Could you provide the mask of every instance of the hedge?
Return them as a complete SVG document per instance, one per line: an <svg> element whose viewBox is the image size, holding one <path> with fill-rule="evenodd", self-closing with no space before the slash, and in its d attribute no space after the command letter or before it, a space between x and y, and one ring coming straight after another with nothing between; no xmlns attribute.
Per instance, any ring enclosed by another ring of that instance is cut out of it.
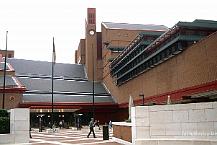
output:
<svg viewBox="0 0 217 145"><path fill-rule="evenodd" d="M10 133L10 123L9 112L8 114L7 110L0 109L0 134L6 133Z"/></svg>
<svg viewBox="0 0 217 145"><path fill-rule="evenodd" d="M0 134L9 133L10 133L10 121L9 117L0 117Z"/></svg>
<svg viewBox="0 0 217 145"><path fill-rule="evenodd" d="M9 112L8 114L7 110L3 109L0 109L0 117L9 117Z"/></svg>

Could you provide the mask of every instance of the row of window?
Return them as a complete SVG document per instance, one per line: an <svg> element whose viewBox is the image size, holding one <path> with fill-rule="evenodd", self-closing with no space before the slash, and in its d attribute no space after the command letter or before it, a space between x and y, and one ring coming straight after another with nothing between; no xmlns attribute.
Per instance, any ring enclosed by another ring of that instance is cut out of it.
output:
<svg viewBox="0 0 217 145"><path fill-rule="evenodd" d="M138 45L131 49L131 52L127 53L126 54L120 61L112 66L111 64L111 74L116 80L117 85L121 85L123 83L152 68L173 56L181 52L185 48L191 45L205 36L206 36L214 32L215 30L211 28L203 28L193 27L189 26L187 29L184 25L184 27L175 26L174 29L177 28L176 31L169 31L163 35L152 44L147 47L144 44L143 46L140 40L138 44ZM152 39L149 37L143 37L143 43L145 38L148 40Z"/></svg>
<svg viewBox="0 0 217 145"><path fill-rule="evenodd" d="M131 66L135 66L135 64L141 60L145 59L147 57L158 50L159 49L152 49L148 51L143 51L146 47L147 46L143 46L143 47L139 49L140 48L135 48L134 50L136 51L130 55L128 55L124 61L123 59L121 63L119 63L119 64L116 68L112 68L111 72L112 76L116 75L117 73L121 71L122 74L125 70L129 70L127 69L121 70L126 67L127 68L131 68ZM176 38L179 34L180 33L176 33L176 34L171 36L167 38L167 40L162 43L158 46L157 47L157 48L161 48L163 46Z"/></svg>
<svg viewBox="0 0 217 145"><path fill-rule="evenodd" d="M136 64L151 54L159 50L159 49L167 44L172 41L179 36L183 34L197 34L196 36L202 36L207 35L211 33L210 31L200 30L197 31L188 29L180 29L180 31L179 32L172 35L167 38L164 42L159 44L159 45L154 47L154 49L153 49L148 52L142 52L145 53L141 55L141 51L144 50L145 47L135 47L132 52L130 56L128 53L128 56L120 63L114 68L112 68L111 72L112 76L116 75L117 73L122 74L130 68L135 66L135 64ZM134 58L137 57L137 59ZM157 49L155 49L156 48L157 46ZM190 36L192 35L188 35Z"/></svg>
<svg viewBox="0 0 217 145"><path fill-rule="evenodd" d="M150 69L172 57L175 55L179 54L181 52L186 48L194 43L194 41L178 41L166 49L164 50L152 57L147 59L147 60L140 58L141 61L134 61L138 63L135 63L131 66L127 66L129 67L125 69L125 73L119 73L116 75L117 81L116 80L117 85L120 85L129 80ZM145 57L144 55L143 57Z"/></svg>
<svg viewBox="0 0 217 145"><path fill-rule="evenodd" d="M117 65L114 68L113 67L111 72L112 74L113 75L115 71L119 69L126 64L136 56L148 46L148 44L149 44L155 40L158 36L143 36L143 38L138 41L133 46L133 50L126 55L128 56L124 56L126 57ZM145 39L148 38L148 40Z"/></svg>
<svg viewBox="0 0 217 145"><path fill-rule="evenodd" d="M137 61L134 61L131 66L127 66L129 67L123 69L127 70L129 70L124 73L121 73L121 72L117 74L117 85L121 85L122 84L130 79L131 79L144 72L152 68L166 60L175 55L176 55L182 51L183 51L184 48L186 48L186 46L193 43L194 42L188 42L182 41L184 42L179 42L175 43L168 48L159 53L153 57L147 60L139 61L138 61L140 58L140 60L142 59L141 57L139 58L139 56ZM144 55L143 57L145 57Z"/></svg>
<svg viewBox="0 0 217 145"><path fill-rule="evenodd" d="M116 58L116 59L120 59L119 60L115 60L117 61L111 63L111 67L113 68L117 67L116 62L120 61L121 57L125 57L127 53L127 55L128 55L132 49L133 48L140 43L142 39L141 35L139 35L135 38L137 39L133 39L135 40L129 44L121 55Z"/></svg>

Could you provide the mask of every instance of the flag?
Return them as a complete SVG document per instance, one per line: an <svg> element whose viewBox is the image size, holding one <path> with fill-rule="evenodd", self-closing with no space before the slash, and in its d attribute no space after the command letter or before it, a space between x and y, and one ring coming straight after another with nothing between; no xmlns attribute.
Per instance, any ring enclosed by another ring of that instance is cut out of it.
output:
<svg viewBox="0 0 217 145"><path fill-rule="evenodd" d="M52 62L55 63L56 61L56 54L55 49L54 36L53 39L53 49L52 58Z"/></svg>

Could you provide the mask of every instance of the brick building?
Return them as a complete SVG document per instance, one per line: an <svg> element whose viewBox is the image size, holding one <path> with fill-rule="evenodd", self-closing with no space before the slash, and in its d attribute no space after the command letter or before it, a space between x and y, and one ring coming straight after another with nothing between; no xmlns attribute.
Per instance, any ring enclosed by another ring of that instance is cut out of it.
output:
<svg viewBox="0 0 217 145"><path fill-rule="evenodd" d="M5 66L5 64L1 57L0 60L0 97L1 95L0 104L0 108L4 108L8 109L11 108L15 108L19 107L19 104L22 98L22 94L26 91L26 87L20 83L20 81L16 78L15 73L15 71L12 66L8 63L7 62ZM6 65L6 70L3 68L5 68ZM5 77L4 78L4 73L5 73ZM2 55L1 53L0 51L0 55ZM3 55L4 57L4 52ZM8 54L10 54L9 52ZM5 70L5 72L3 71Z"/></svg>
<svg viewBox="0 0 217 145"><path fill-rule="evenodd" d="M14 50L7 50L7 58L14 58ZM1 53L2 57L5 57L5 50L0 50L0 55Z"/></svg>
<svg viewBox="0 0 217 145"><path fill-rule="evenodd" d="M144 95L144 104L148 105L153 104L165 104L167 100L168 96L170 96L172 103L179 103L209 101L215 101L217 92L217 22L209 20L196 20L192 22L179 22L169 29L163 25L153 25L135 24L104 22L101 23L101 32L96 32L96 9L90 7L87 12L87 18L85 28L85 38L81 39L75 54L75 60L76 64L68 64L56 63L54 70L54 109L56 121L65 118L65 121L73 121L73 114L84 114L86 122L91 117L93 112L95 112L95 118L102 123L106 122L112 119L113 121L124 120L128 118L128 107L129 97L132 96L135 105L142 105ZM31 108L31 117L33 122L37 123L37 115L42 114L45 116L45 122L48 123L50 119L51 105L51 62L26 60L23 59L7 58L6 87L3 91L3 69L4 63L1 61L0 70L0 90L1 96L5 90L5 108L26 107ZM0 106L3 107L2 103L3 99L0 99Z"/></svg>
<svg viewBox="0 0 217 145"><path fill-rule="evenodd" d="M189 102L212 101L216 100L217 88L217 53L216 49L217 45L217 21L205 20L196 20L192 22L179 22L169 29L162 25L144 25L120 23L102 22L101 27L101 32L97 32L97 34L101 34L101 39L94 39L95 42L87 43L93 39L88 33L90 29L88 23L86 26L86 37L80 42L78 50L81 52L81 45L84 50L89 50L89 54L84 51L81 53L77 53L77 58L81 58L82 53L83 59L90 58L89 64L83 63L87 71L88 79L92 80L92 74L88 74L91 67L87 67L87 65L92 65L94 61L96 71L98 75L95 77L95 81L99 81L104 84L108 92L110 92L119 107L117 114L117 120L127 119L129 96L132 96L135 105L142 105L144 96L144 104L148 105L153 104L165 104L169 95L172 103L184 103ZM101 42L101 49L99 49L99 41ZM95 25L91 24L95 31ZM98 57L91 55L95 53ZM102 53L102 57L98 55Z"/></svg>

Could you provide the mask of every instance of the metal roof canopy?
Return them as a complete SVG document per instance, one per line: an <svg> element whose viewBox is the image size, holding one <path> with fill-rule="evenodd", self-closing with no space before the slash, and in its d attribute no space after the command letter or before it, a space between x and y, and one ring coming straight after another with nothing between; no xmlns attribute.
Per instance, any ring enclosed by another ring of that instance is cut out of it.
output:
<svg viewBox="0 0 217 145"><path fill-rule="evenodd" d="M56 103L92 103L92 95L70 95L58 94L54 94L53 96L55 104ZM50 103L51 101L51 94L23 94L22 101L22 103L31 103L37 102L46 103ZM96 95L95 97L94 95L95 103L104 103L106 102L111 103L115 103L111 96L104 96Z"/></svg>
<svg viewBox="0 0 217 145"><path fill-rule="evenodd" d="M217 21L207 20L203 20L197 19L192 22L181 22L181 21L176 24L177 26L184 27L200 28L211 29L217 29Z"/></svg>
<svg viewBox="0 0 217 145"><path fill-rule="evenodd" d="M4 62L0 62L0 70L4 70ZM9 70L8 63L6 63L7 65L6 66L6 70Z"/></svg>
<svg viewBox="0 0 217 145"><path fill-rule="evenodd" d="M6 83L6 87L18 87L17 83L15 81L12 76L7 76L5 77ZM4 77L2 76L0 76L0 87L3 87L3 84L4 80L3 82Z"/></svg>
<svg viewBox="0 0 217 145"><path fill-rule="evenodd" d="M106 27L104 28L111 29L119 29L134 30L146 30L161 31L166 31L168 28L166 26L162 25L146 24L136 24L122 23L106 22L102 22L102 26L103 25Z"/></svg>
<svg viewBox="0 0 217 145"><path fill-rule="evenodd" d="M51 62L43 61L39 61L20 59L9 58L8 57L7 62L10 63L15 70L16 75L20 75L35 76L41 77L46 76L51 76ZM87 79L83 65L73 64L56 63L55 65L54 72L54 77L59 77L71 79L70 78L80 79Z"/></svg>
<svg viewBox="0 0 217 145"><path fill-rule="evenodd" d="M54 92L61 92L65 93L65 92L69 93L73 93L77 92L82 93L92 93L92 87L93 83L90 81L79 81L61 80L54 80ZM24 85L25 85L27 89L29 92L34 92L35 90L35 93L43 92L43 93L47 92L51 92L51 79L33 78L21 78L17 77L20 82ZM94 83L95 87L95 93L98 94L108 94L105 89L102 85L101 83L96 82Z"/></svg>
<svg viewBox="0 0 217 145"><path fill-rule="evenodd" d="M26 91L22 97L22 101L21 105L27 105L31 106L45 104L45 106L49 106L49 103L51 103L51 68L51 62L42 61L38 61L19 59L8 59L8 61L12 66L15 70L16 74L16 78L26 87ZM92 95L93 97L92 89L93 81L88 81L85 72L83 65L70 64L56 63L55 65L54 88L54 103L56 104L60 103L61 104L69 104L80 103L89 104L93 102ZM95 88L95 103L105 104L103 103L115 104L115 103L112 97L105 89L102 84L98 82L94 82ZM40 109L44 109L43 107Z"/></svg>

